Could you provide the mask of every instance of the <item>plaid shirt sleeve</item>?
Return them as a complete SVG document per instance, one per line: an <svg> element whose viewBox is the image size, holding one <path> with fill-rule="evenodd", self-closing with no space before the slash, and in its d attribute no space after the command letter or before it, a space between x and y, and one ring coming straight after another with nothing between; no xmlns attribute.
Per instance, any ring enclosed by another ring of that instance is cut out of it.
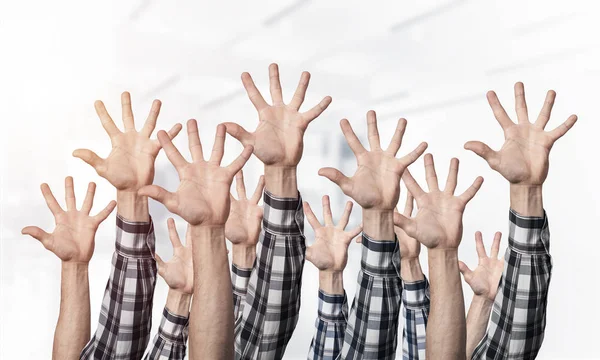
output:
<svg viewBox="0 0 600 360"><path fill-rule="evenodd" d="M245 298L252 269L244 269L232 264L231 272L232 274L233 299L234 311L234 317L236 322L240 321L244 303Z"/></svg>
<svg viewBox="0 0 600 360"><path fill-rule="evenodd" d="M315 325L316 329L315 334L312 340L308 357L309 360L333 360L338 358L342 349L348 314L348 307L346 294L341 295L337 294L332 295L319 290L318 301L318 316Z"/></svg>
<svg viewBox="0 0 600 360"><path fill-rule="evenodd" d="M398 333L398 321L400 310L402 286L400 277L398 241L385 241L373 240L363 233L361 269L358 276L357 292L351 308L345 333L342 358L347 359L395 359Z"/></svg>
<svg viewBox="0 0 600 360"><path fill-rule="evenodd" d="M425 359L426 341L426 330L430 308L430 295L429 284L426 276L425 279L420 281L407 283L403 281L403 290L402 295L404 324L403 337L403 360Z"/></svg>
<svg viewBox="0 0 600 360"><path fill-rule="evenodd" d="M181 360L185 358L186 352L186 346L189 329L189 317L177 315L172 313L165 307L163 311L163 315L158 332L154 338L152 347L144 358L146 360Z"/></svg>
<svg viewBox="0 0 600 360"><path fill-rule="evenodd" d="M509 216L509 246L505 255L505 267L493 308L490 325L485 336L474 351L472 359L535 359L543 341L546 322L547 299L552 267L552 261L549 251L549 231L547 217L525 217L518 214L511 209Z"/></svg>
<svg viewBox="0 0 600 360"><path fill-rule="evenodd" d="M89 343L83 348L80 359L141 359L149 342L151 328L152 306L157 269L154 258L155 240L152 221L146 223L138 222L130 222L117 215L116 248L112 260L112 268L104 295L97 329Z"/></svg>
<svg viewBox="0 0 600 360"><path fill-rule="evenodd" d="M265 191L264 198L264 208L263 227L259 240L255 265L250 277L240 319L235 323L235 359L281 359L299 319L301 280L305 256L305 241L303 233L304 219L301 199L278 198Z"/></svg>

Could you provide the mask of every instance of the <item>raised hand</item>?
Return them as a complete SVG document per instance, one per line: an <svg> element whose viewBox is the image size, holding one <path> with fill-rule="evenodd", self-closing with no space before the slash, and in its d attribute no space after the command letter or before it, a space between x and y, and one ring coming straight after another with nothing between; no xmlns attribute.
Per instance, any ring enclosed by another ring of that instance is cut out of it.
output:
<svg viewBox="0 0 600 360"><path fill-rule="evenodd" d="M487 92L487 98L495 117L504 131L505 143L499 151L495 151L481 141L470 141L465 144L465 149L472 151L486 160L492 169L496 170L512 184L535 186L543 183L548 175L549 161L549 153L554 143L568 131L577 122L577 115L572 115L562 124L553 130L546 132L544 129L550 118L556 95L554 91L548 91L542 110L533 124L529 120L527 106L525 99L523 83L517 82L514 88L518 123L512 121L499 101L497 95L492 91Z"/></svg>
<svg viewBox="0 0 600 360"><path fill-rule="evenodd" d="M475 235L476 247L479 260L477 268L473 271L463 262L459 260L459 269L467 283L471 288L476 296L481 296L493 302L498 290L500 280L502 276L504 265L504 258L498 258L500 243L502 235L499 231L495 233L490 255L488 258L483 242L481 232L477 231Z"/></svg>
<svg viewBox="0 0 600 360"><path fill-rule="evenodd" d="M135 192L143 186L152 184L154 176L154 162L161 148L159 141L149 139L155 127L161 106L160 100L155 100L143 128L138 132L135 127L129 92L125 92L121 95L122 115L124 126L124 133L119 130L108 113L102 101L96 101L94 106L104 128L111 139L112 149L108 157L105 160L89 149L78 149L73 152L73 156L78 157L93 167L100 176L106 179L118 190ZM167 136L172 139L181 131L181 124L175 124Z"/></svg>
<svg viewBox="0 0 600 360"><path fill-rule="evenodd" d="M410 236L416 239L422 244L429 248L451 248L455 249L459 246L462 236L463 227L462 222L463 213L467 203L473 198L483 183L483 177L478 177L471 186L464 193L459 196L454 195L457 183L459 160L452 158L445 188L442 192L438 186L438 182L432 155L427 153L424 159L427 181L429 192L427 193L419 186L408 170L404 172L403 179L410 193L415 197L419 210L416 216L412 219L398 213L394 214L394 223L402 229Z"/></svg>
<svg viewBox="0 0 600 360"><path fill-rule="evenodd" d="M180 216L191 225L223 226L228 218L230 207L229 191L235 174L243 167L252 153L252 146L246 146L240 156L227 167L220 166L224 151L225 133L225 126L220 124L217 128L213 149L209 161L204 160L196 119L188 121L187 125L189 148L193 159L191 163L187 162L171 141L171 137L165 131L159 131L158 138L168 158L177 170L180 180L179 187L174 194L157 185L149 185L140 189L138 195L148 196L164 204L168 210Z"/></svg>
<svg viewBox="0 0 600 360"><path fill-rule="evenodd" d="M235 175L238 199L236 199L230 194L231 204L228 220L225 225L225 237L234 245L241 245L253 247L257 244L261 229L261 225L263 214L263 208L258 203L262 195L265 183L264 176L260 176L258 184L254 193L250 199L247 198L242 169Z"/></svg>
<svg viewBox="0 0 600 360"><path fill-rule="evenodd" d="M293 97L289 104L284 103L277 64L270 64L269 70L272 105L268 104L256 87L250 74L242 73L242 81L248 96L258 112L259 124L254 132L249 132L239 125L231 122L225 123L228 133L239 141L245 146L254 145L254 154L266 165L273 165L287 167L294 167L299 163L303 150L303 135L311 121L318 117L329 105L332 99L328 96L307 112L301 113L299 110L303 102L310 78L310 73L306 72L302 73L299 84Z"/></svg>
<svg viewBox="0 0 600 360"><path fill-rule="evenodd" d="M414 238L410 236L400 227L395 225L394 227L394 231L398 239L400 247L400 255L402 260L418 259L420 254L421 244ZM402 214L407 218L411 218L412 217L414 202L414 198L410 192L408 192L405 206L404 210ZM400 212L395 207L394 212L400 214Z"/></svg>
<svg viewBox="0 0 600 360"><path fill-rule="evenodd" d="M400 191L399 183L405 169L417 159L427 148L427 144L423 142L409 154L399 159L395 157L400 147L407 123L405 119L399 120L390 144L385 151L381 148L375 112L371 110L367 113L368 137L371 151L367 151L360 142L347 119L342 119L340 125L345 137L357 160L358 167L353 177L348 177L338 170L333 168L323 168L319 170L319 175L324 176L339 186L344 193L352 198L365 209L392 210L398 202Z"/></svg>
<svg viewBox="0 0 600 360"><path fill-rule="evenodd" d="M45 248L52 252L64 262L88 263L93 255L95 243L95 234L100 223L106 219L116 206L116 202L112 201L99 213L93 217L89 215L93 204L93 200L96 187L95 183L90 183L81 210L77 210L72 177L66 177L65 182L65 195L67 210L63 210L55 198L47 184L41 184L41 190L48 206L55 218L55 228L52 233L48 233L36 226L29 226L22 229L22 234L31 236L41 242Z"/></svg>
<svg viewBox="0 0 600 360"><path fill-rule="evenodd" d="M190 240L190 232L188 231L186 237L186 243L184 246L181 242L176 229L174 219L168 218L168 225L169 237L173 247L173 255L171 259L166 262L157 254L155 254L159 275L162 277L171 289L187 294L191 295L193 291L194 278L193 273L192 247L193 241Z"/></svg>
<svg viewBox="0 0 600 360"><path fill-rule="evenodd" d="M343 213L337 225L333 223L329 197L326 195L322 197L323 214L325 225L323 226L316 217L308 203L304 202L304 211L309 222L315 233L315 241L312 246L307 247L306 254L307 260L314 264L320 271L339 272L343 271L347 263L348 254L347 253L348 247L354 237L360 234L362 227L357 227L349 231L344 231L347 225L351 214L353 203L349 201L347 202Z"/></svg>

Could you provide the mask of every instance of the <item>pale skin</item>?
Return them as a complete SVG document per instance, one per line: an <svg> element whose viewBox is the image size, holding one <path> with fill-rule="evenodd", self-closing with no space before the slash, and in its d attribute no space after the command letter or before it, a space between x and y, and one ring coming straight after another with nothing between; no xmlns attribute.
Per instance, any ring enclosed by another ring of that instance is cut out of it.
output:
<svg viewBox="0 0 600 360"><path fill-rule="evenodd" d="M55 219L55 228L52 233L48 233L36 226L29 226L22 229L22 234L31 236L41 242L44 247L54 254L62 261L61 280L61 299L59 316L55 332L52 355L52 359L78 359L81 351L90 338L90 310L88 264L93 255L95 242L95 235L100 223L106 219L115 208L117 202L111 201L101 212L94 216L90 216L96 187L94 183L89 184L85 199L80 210L77 210L72 177L66 177L65 182L66 211L61 207L55 198L47 184L41 184L41 190L47 204Z"/></svg>
<svg viewBox="0 0 600 360"><path fill-rule="evenodd" d="M279 77L279 69L277 64L271 64L269 68L270 88L272 103L268 104L256 87L252 78L248 73L242 73L242 81L248 96L258 113L259 123L254 132L249 132L238 124L230 122L224 123L229 134L238 140L245 146L253 146L255 156L262 161L265 167L265 178L266 190L276 196L286 198L298 198L296 169L303 152L303 138L309 124L319 116L329 105L332 100L328 95L319 103L306 112L300 112L310 80L310 73L306 72L302 73L299 84L290 102L286 104L283 100L282 88Z"/></svg>
<svg viewBox="0 0 600 360"><path fill-rule="evenodd" d="M477 231L475 235L476 247L478 258L478 266L473 271L463 262L459 260L459 269L468 285L470 286L474 294L466 319L467 337L467 342L466 349L467 359L470 359L474 350L485 334L487 327L494 300L498 290L504 267L504 262L503 258L498 258L499 251L502 234L498 232L495 234L491 249L490 255L488 256L485 249L481 232Z"/></svg>
<svg viewBox="0 0 600 360"><path fill-rule="evenodd" d="M196 121L192 119L187 124L189 147L192 157L192 162L187 162L175 146L166 132L162 131L158 133L159 140L169 160L179 173L180 183L176 192L170 192L161 187L154 185L145 186L138 191L139 195L148 196L162 203L170 211L180 216L189 223L189 242L192 246L193 276L194 280L192 308L190 316L190 357L194 359L213 358L233 358L233 316L222 316L231 313L232 303L231 284L225 239L225 224L230 211L230 188L235 174L239 172L253 152L253 146L246 146L241 154L227 167L220 166L223 157L225 137L225 126L220 124L217 128L213 149L208 162L204 158Z"/></svg>
<svg viewBox="0 0 600 360"><path fill-rule="evenodd" d="M457 250L461 240L463 228L462 219L466 205L475 195L483 183L483 178L478 177L470 187L461 195L455 196L459 163L457 158L452 159L445 189L440 191L432 155L427 153L424 158L426 176L429 192L423 190L408 171L404 172L403 179L410 193L414 196L419 209L417 215L411 219L399 213L394 214L394 222L412 237L428 248L428 252L431 298L431 307L427 335L427 356L431 358L464 359L466 355L466 330L464 302L458 266Z"/></svg>
<svg viewBox="0 0 600 360"><path fill-rule="evenodd" d="M323 176L338 185L345 194L355 200L363 209L363 225L365 234L377 240L395 241L393 222L393 211L399 199L400 191L399 183L405 169L411 164L427 149L427 143L421 143L417 148L407 155L399 159L395 157L401 145L406 126L406 120L400 118L390 144L385 150L381 148L375 112L371 110L367 114L368 136L371 151L366 150L360 142L347 119L342 119L340 125L347 142L356 157L358 167L353 177L347 177L340 171L334 168L323 168L319 170L319 175Z"/></svg>
<svg viewBox="0 0 600 360"><path fill-rule="evenodd" d="M337 225L333 221L329 196L325 195L322 199L324 226L320 223L308 203L304 202L304 211L309 222L315 233L315 241L312 246L307 247L306 254L306 259L315 265L319 270L319 286L321 290L328 294L344 295L343 278L343 271L347 265L348 255L348 248L353 239L361 233L363 227L359 226L349 231L344 231L347 225L351 214L353 203L349 201L347 202L343 213Z"/></svg>
<svg viewBox="0 0 600 360"><path fill-rule="evenodd" d="M256 248L261 230L263 214L263 208L258 204L262 196L265 183L264 176L260 176L257 186L253 194L250 198L247 197L244 179L243 170L240 170L235 177L237 195L237 199L232 195L230 195L231 203L229 216L225 225L225 236L232 244L232 256L233 264L242 269L249 269L253 267L256 256Z"/></svg>

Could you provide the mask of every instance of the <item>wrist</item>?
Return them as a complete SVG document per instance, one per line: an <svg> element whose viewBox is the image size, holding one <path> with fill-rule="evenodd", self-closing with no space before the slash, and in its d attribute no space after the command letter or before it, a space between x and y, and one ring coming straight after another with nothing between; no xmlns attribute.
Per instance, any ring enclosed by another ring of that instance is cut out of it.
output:
<svg viewBox="0 0 600 360"><path fill-rule="evenodd" d="M529 216L542 217L544 213L543 209L542 192L542 185L528 185L510 184L510 205L513 210L519 214L525 216Z"/></svg>
<svg viewBox="0 0 600 360"><path fill-rule="evenodd" d="M191 300L191 295L174 289L169 289L166 304L166 309L173 314L186 317L189 315L189 312Z"/></svg>
<svg viewBox="0 0 600 360"><path fill-rule="evenodd" d="M319 271L319 289L327 294L332 295L344 295L343 278L343 271L333 271L325 270L323 271Z"/></svg>
<svg viewBox="0 0 600 360"><path fill-rule="evenodd" d="M474 294L469 309L469 313L473 312L473 314L480 314L489 315L489 312L493 305L494 301L485 296L479 295Z"/></svg>
<svg viewBox="0 0 600 360"><path fill-rule="evenodd" d="M224 225L201 225L190 225L188 232L190 232L192 241L199 239L206 241L215 242L225 241L224 229Z"/></svg>
<svg viewBox="0 0 600 360"><path fill-rule="evenodd" d="M123 218L129 221L136 222L149 222L148 198L145 196L139 196L136 191L131 191L117 190L117 213Z"/></svg>
<svg viewBox="0 0 600 360"><path fill-rule="evenodd" d="M401 275L402 280L406 282L414 282L424 280L424 275L421 268L419 258L417 257L415 258L401 259L401 263L400 267Z"/></svg>
<svg viewBox="0 0 600 360"><path fill-rule="evenodd" d="M286 198L291 198L295 199L298 198L297 175L297 166L292 166L265 165L264 169L265 183L265 189L270 193L277 197Z"/></svg>
<svg viewBox="0 0 600 360"><path fill-rule="evenodd" d="M363 209L363 232L371 238L377 240L384 240L395 241L394 225L393 220L393 210Z"/></svg>
<svg viewBox="0 0 600 360"><path fill-rule="evenodd" d="M62 261L61 266L61 270L76 273L83 273L87 274L88 272L89 266L89 262L85 261L80 262L76 261Z"/></svg>
<svg viewBox="0 0 600 360"><path fill-rule="evenodd" d="M444 266L451 265L455 264L458 273L458 248L432 248L428 250L428 259L429 267L436 266Z"/></svg>
<svg viewBox="0 0 600 360"><path fill-rule="evenodd" d="M232 260L233 264L242 269L249 269L253 267L256 256L256 245L233 244L232 247Z"/></svg>

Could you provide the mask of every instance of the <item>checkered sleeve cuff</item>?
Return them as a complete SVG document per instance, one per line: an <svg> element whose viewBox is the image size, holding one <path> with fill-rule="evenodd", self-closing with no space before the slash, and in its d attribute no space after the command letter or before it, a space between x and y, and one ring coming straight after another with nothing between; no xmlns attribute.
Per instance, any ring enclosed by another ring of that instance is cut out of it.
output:
<svg viewBox="0 0 600 360"><path fill-rule="evenodd" d="M509 215L509 246L514 252L531 255L548 255L550 249L548 220L545 211L543 217L529 217L523 216L511 209Z"/></svg>
<svg viewBox="0 0 600 360"><path fill-rule="evenodd" d="M362 257L361 262L362 270L368 275L376 277L398 277L399 272L394 261L394 255L398 253L398 241L383 241L371 239L369 236L363 233L362 236Z"/></svg>
<svg viewBox="0 0 600 360"><path fill-rule="evenodd" d="M240 268L233 264L232 265L232 281L233 289L234 293L240 296L245 295L247 291L248 285L252 270L252 268L248 269Z"/></svg>
<svg viewBox="0 0 600 360"><path fill-rule="evenodd" d="M298 198L279 198L266 191L264 193L264 206L263 229L274 235L303 235L304 219L301 196L298 193Z"/></svg>
<svg viewBox="0 0 600 360"><path fill-rule="evenodd" d="M430 304L430 293L429 284L426 276L424 279L419 281L413 282L403 282L402 302L407 309L416 310L428 308Z"/></svg>
<svg viewBox="0 0 600 360"><path fill-rule="evenodd" d="M117 222L116 233L116 250L118 254L128 258L153 258L155 250L155 239L152 219L148 222L131 222L117 215L116 222Z"/></svg>
<svg viewBox="0 0 600 360"><path fill-rule="evenodd" d="M343 295L337 294L328 294L319 289L318 299L319 297L318 306L318 315L321 320L327 323L346 323L346 318L348 305L347 304L347 298L345 292Z"/></svg>
<svg viewBox="0 0 600 360"><path fill-rule="evenodd" d="M180 315L173 314L165 307L163 311L163 315L159 329L159 335L168 342L173 343L181 344L185 345L187 341L189 329L188 327L189 321L189 317L185 317Z"/></svg>

